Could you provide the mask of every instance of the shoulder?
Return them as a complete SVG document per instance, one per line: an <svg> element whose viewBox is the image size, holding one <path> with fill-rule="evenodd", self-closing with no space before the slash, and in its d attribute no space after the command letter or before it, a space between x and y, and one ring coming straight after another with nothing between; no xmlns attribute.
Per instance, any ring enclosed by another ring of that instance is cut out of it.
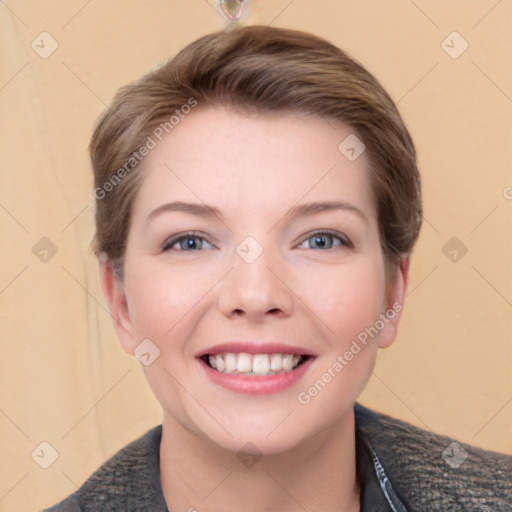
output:
<svg viewBox="0 0 512 512"><path fill-rule="evenodd" d="M162 511L166 510L159 478L159 450L162 428L159 424L144 435L123 448L96 470L78 490L66 499L42 512L76 512L122 510L126 511L135 510L139 511L147 510Z"/></svg>
<svg viewBox="0 0 512 512"><path fill-rule="evenodd" d="M447 510L449 505L450 511L512 511L512 456L484 450L454 440L419 428L407 423L376 412L357 404L355 405L356 427L368 441L383 467L394 488L412 509L435 511Z"/></svg>

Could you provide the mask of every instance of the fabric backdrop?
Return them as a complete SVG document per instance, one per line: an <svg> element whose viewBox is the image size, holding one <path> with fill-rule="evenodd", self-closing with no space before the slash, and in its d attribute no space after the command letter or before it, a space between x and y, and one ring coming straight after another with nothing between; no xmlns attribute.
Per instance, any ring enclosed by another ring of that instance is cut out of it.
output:
<svg viewBox="0 0 512 512"><path fill-rule="evenodd" d="M117 343L99 286L97 263L90 249L93 227L92 177L86 151L93 124L119 87L141 76L197 37L228 26L216 0L129 1L73 0L7 0L0 2L0 139L1 149L0 200L1 257L0 274L0 510L21 512L42 509L74 491L108 456L161 421L160 407L150 392L136 360L126 355ZM335 42L367 66L381 81L398 104L417 145L423 181L425 220L412 260L411 280L398 340L381 354L361 403L436 432L489 449L512 453L511 312L512 211L511 138L511 38L512 4L508 1L378 0L372 1L250 0L241 24L268 24L311 31Z"/></svg>

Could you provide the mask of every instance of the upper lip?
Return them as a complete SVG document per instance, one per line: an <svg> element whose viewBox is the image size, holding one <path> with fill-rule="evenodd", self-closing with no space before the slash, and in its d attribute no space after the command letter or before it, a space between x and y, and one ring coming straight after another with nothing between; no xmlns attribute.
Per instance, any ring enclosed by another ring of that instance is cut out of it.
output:
<svg viewBox="0 0 512 512"><path fill-rule="evenodd" d="M214 355L226 353L238 353L261 354L268 354L279 353L299 355L315 356L316 354L304 347L290 345L285 343L273 342L256 342L230 341L215 345L206 349L200 350L196 355L196 357L202 357L206 355Z"/></svg>

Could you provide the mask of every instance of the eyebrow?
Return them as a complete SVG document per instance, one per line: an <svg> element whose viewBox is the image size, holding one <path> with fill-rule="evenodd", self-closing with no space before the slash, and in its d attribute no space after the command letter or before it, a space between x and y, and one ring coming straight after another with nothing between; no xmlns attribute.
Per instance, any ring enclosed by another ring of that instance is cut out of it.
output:
<svg viewBox="0 0 512 512"><path fill-rule="evenodd" d="M160 206L151 212L146 219L146 223L148 222L163 212L181 212L207 218L216 217L221 218L222 216L221 212L217 208L204 204L180 202L170 202L172 203L167 203Z"/></svg>
<svg viewBox="0 0 512 512"><path fill-rule="evenodd" d="M354 205L345 201L327 201L325 202L315 202L297 205L289 209L281 218L292 217L299 217L334 210L346 210L354 213L368 224L368 219L361 210ZM162 213L167 212L180 212L187 213L201 217L208 218L217 217L222 220L222 213L218 208L204 204L181 202L172 202L161 205L150 213L146 219L146 223Z"/></svg>
<svg viewBox="0 0 512 512"><path fill-rule="evenodd" d="M369 222L368 219L362 211L354 205L345 201L326 201L324 202L315 202L297 205L288 210L283 217L297 217L324 212L324 211L341 210L346 210L354 213L367 223Z"/></svg>

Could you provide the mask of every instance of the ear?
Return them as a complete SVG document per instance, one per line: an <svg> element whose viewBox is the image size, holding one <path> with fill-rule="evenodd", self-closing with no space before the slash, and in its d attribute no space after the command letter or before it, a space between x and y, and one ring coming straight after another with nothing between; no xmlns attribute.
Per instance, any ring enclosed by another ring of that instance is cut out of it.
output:
<svg viewBox="0 0 512 512"><path fill-rule="evenodd" d="M133 355L135 346L129 309L124 284L119 276L115 273L112 262L104 258L100 260L99 266L101 286L109 307L110 313L117 336L122 347L128 354Z"/></svg>
<svg viewBox="0 0 512 512"><path fill-rule="evenodd" d="M410 262L408 257L402 259L398 268L393 283L388 283L386 291L386 299L381 316L384 326L380 332L378 340L378 344L379 348L386 348L392 344L397 334L408 284L409 274L409 266Z"/></svg>

